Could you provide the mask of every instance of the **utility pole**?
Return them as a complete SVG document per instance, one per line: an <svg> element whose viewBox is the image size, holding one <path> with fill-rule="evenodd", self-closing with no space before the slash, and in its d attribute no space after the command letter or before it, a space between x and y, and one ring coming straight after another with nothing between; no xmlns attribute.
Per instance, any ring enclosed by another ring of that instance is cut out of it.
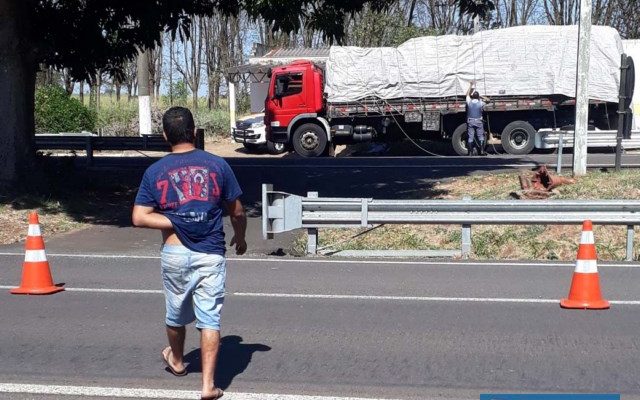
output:
<svg viewBox="0 0 640 400"><path fill-rule="evenodd" d="M148 51L143 51L139 47L138 51L137 64L138 98L139 108L139 132L140 136L152 134L151 123L151 109L149 85L149 74Z"/></svg>
<svg viewBox="0 0 640 400"><path fill-rule="evenodd" d="M576 102L575 109L576 116L574 132L573 175L580 176L586 174L587 160L587 140L589 99L588 92L588 77L590 53L591 19L591 0L580 0L580 20L578 32L579 37L578 46L576 84Z"/></svg>

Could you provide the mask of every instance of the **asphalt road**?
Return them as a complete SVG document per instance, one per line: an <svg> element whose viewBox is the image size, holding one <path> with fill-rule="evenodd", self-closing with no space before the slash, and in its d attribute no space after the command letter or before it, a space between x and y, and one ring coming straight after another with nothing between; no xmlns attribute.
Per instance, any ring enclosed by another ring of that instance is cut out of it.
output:
<svg viewBox="0 0 640 400"><path fill-rule="evenodd" d="M640 322L640 268L625 266L601 266L602 285L607 299L619 301L606 311L561 310L557 301L567 293L573 268L571 264L477 264L413 261L394 262L310 259L234 259L229 260L227 295L223 319L223 339L217 383L228 389L228 399L285 399L271 394L319 396L342 396L414 399L437 398L477 399L482 392L622 392L625 399L640 397L637 375L640 365L638 330ZM68 291L47 297L10 296L5 288L19 282L21 255L0 255L0 321L0 392L11 384L61 385L65 387L99 387L197 390L199 378L196 332L190 329L186 348L191 372L186 378L174 378L164 371L159 355L164 343L163 310L158 261L154 256L50 256L55 281L67 283ZM65 398L11 393L4 398ZM191 392L178 392L186 398L195 394ZM59 251L53 246L48 247L50 255Z"/></svg>

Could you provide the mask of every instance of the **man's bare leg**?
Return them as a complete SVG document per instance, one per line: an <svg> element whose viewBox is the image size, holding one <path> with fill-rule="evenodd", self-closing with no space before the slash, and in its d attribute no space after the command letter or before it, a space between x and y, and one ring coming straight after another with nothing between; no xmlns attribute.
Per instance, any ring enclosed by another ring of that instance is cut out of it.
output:
<svg viewBox="0 0 640 400"><path fill-rule="evenodd" d="M216 394L217 388L216 390L214 379L217 357L219 349L220 333L218 330L206 329L201 329L201 348L202 370L202 396L204 397Z"/></svg>
<svg viewBox="0 0 640 400"><path fill-rule="evenodd" d="M171 350L171 354L167 357L165 357L174 370L178 371L182 371L185 367L183 361L184 345L185 341L186 331L185 327L173 327L166 325L166 331L169 343Z"/></svg>

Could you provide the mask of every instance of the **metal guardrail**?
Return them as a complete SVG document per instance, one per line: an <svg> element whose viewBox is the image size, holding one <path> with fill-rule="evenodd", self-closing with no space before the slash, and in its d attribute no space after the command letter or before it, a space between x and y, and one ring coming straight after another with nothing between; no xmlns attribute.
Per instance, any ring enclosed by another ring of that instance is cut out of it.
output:
<svg viewBox="0 0 640 400"><path fill-rule="evenodd" d="M369 198L319 198L316 192L309 192L306 197L275 191L272 185L262 184L262 222L264 239L270 239L276 234L298 229L308 229L307 254L316 254L318 247L318 228L346 228L369 227L380 224L450 224L462 226L461 254L467 258L471 251L471 225L579 225L585 220L591 220L594 224L627 226L627 248L626 259L630 262L633 258L634 225L640 225L640 201L626 200L419 200L377 200Z"/></svg>
<svg viewBox="0 0 640 400"><path fill-rule="evenodd" d="M560 142L562 142L562 147L567 148L573 147L573 131L563 131L551 129L540 129L535 136L535 147L541 149L555 149L560 147ZM600 131L589 131L587 137L587 143L588 147L596 147L600 148L609 147L616 147L616 141L617 131L613 130L604 130ZM640 131L631 131L631 139L623 139L622 144L624 149L636 149L640 148Z"/></svg>
<svg viewBox="0 0 640 400"><path fill-rule="evenodd" d="M171 151L171 147L164 139L162 135L149 135L124 137L99 136L88 133L65 133L61 134L39 134L35 135L35 145L37 150L81 150L86 151L87 159L87 166L93 165L93 155L94 151L116 150L163 151L167 152ZM200 149L204 149L204 129L196 129L196 147Z"/></svg>

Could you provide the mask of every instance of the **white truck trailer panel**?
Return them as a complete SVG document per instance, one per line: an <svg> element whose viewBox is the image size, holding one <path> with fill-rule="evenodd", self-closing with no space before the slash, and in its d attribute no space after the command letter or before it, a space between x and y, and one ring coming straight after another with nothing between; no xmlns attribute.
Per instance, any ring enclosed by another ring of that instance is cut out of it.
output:
<svg viewBox="0 0 640 400"><path fill-rule="evenodd" d="M575 97L578 32L577 26L522 26L511 28L482 31L474 35L462 36L452 35L423 37L412 39L395 48L331 47L326 69L326 90L329 101L337 103L357 101L369 97L375 97L387 100L405 98L438 98L465 95L470 81L476 80L478 90L485 96L513 96L562 95ZM593 26L591 34L591 53L589 73L589 98L596 100L618 102L620 56L623 51L622 41L616 29L602 26Z"/></svg>

